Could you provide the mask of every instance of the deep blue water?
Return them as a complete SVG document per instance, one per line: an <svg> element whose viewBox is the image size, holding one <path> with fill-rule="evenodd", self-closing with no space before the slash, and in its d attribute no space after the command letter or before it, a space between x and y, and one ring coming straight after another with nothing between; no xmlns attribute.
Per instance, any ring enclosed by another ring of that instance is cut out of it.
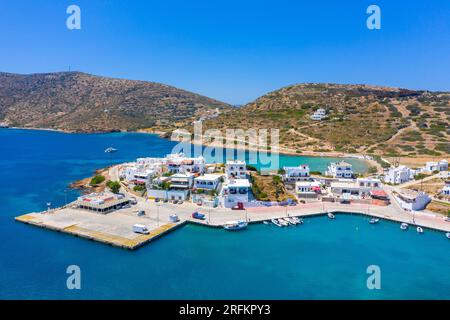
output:
<svg viewBox="0 0 450 320"><path fill-rule="evenodd" d="M285 229L263 225L252 225L245 232L233 233L196 226L186 226L145 247L133 252L14 222L13 217L19 214L46 209L46 201L58 206L65 201L65 190L68 183L91 174L93 170L108 165L110 160L103 150L112 145L120 150L113 157L114 162L130 161L139 156L162 156L170 152L175 143L144 134L64 134L55 132L0 129L0 172L3 180L0 186L0 298L49 299L61 298L68 299L86 298L91 299L184 299L231 298L300 299L337 298L376 299L380 298L395 299L450 299L450 243L441 233L429 231L422 235L412 231L401 232L397 224L384 221L377 225L369 225L364 217L343 215L332 221L322 217L307 219L304 226ZM281 165L309 164L312 170L324 170L328 162L336 159L281 156ZM74 291L66 289L67 265L79 265L82 273L82 290ZM366 267L377 264L381 269L381 290L368 290L366 286ZM76 192L68 191L67 197L70 201L76 196ZM351 160L361 170L365 165Z"/></svg>

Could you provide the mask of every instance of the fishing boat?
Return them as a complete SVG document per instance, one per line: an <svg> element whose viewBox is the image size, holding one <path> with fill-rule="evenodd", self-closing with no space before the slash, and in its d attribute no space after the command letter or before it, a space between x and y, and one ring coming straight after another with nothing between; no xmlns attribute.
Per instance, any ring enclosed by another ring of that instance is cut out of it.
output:
<svg viewBox="0 0 450 320"><path fill-rule="evenodd" d="M279 227L283 227L282 226L278 221L277 219L271 219L271 222L275 225Z"/></svg>
<svg viewBox="0 0 450 320"><path fill-rule="evenodd" d="M113 153L117 152L117 149L113 148L114 147L110 147L106 149L105 148L105 153Z"/></svg>
<svg viewBox="0 0 450 320"><path fill-rule="evenodd" d="M400 227L401 230L407 230L409 226L407 223L402 223Z"/></svg>
<svg viewBox="0 0 450 320"><path fill-rule="evenodd" d="M331 219L335 219L335 215L330 212L328 213L327 214L328 218Z"/></svg>
<svg viewBox="0 0 450 320"><path fill-rule="evenodd" d="M450 239L450 232L447 232L446 234L446 238L449 239Z"/></svg>
<svg viewBox="0 0 450 320"><path fill-rule="evenodd" d="M418 226L416 229L418 233L422 234L424 232L422 227Z"/></svg>
<svg viewBox="0 0 450 320"><path fill-rule="evenodd" d="M226 222L223 226L225 230L234 231L245 229L248 225L248 223L244 220L240 220L236 221L232 221Z"/></svg>
<svg viewBox="0 0 450 320"><path fill-rule="evenodd" d="M372 224L377 224L379 221L379 219L375 218L373 218L369 220L369 223Z"/></svg>

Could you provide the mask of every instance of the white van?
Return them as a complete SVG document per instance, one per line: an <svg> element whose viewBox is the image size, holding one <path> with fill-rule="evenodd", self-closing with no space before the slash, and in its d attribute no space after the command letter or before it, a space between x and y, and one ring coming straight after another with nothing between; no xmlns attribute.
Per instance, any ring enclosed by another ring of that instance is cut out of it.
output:
<svg viewBox="0 0 450 320"><path fill-rule="evenodd" d="M150 232L146 226L141 224L136 224L134 225L133 226L133 231L134 233L145 234L149 234Z"/></svg>

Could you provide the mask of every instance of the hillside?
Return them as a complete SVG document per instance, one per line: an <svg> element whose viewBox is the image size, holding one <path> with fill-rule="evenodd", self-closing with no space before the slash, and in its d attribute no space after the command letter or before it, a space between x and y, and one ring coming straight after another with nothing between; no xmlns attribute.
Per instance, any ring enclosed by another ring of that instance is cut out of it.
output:
<svg viewBox="0 0 450 320"><path fill-rule="evenodd" d="M226 104L203 96L158 83L100 77L78 72L63 72L56 73L21 75L5 73L0 73L0 122L9 126L49 128L69 131L86 132L124 130L133 130L151 127L164 127L175 124L179 121L191 121L202 116L214 116L231 107Z"/></svg>
<svg viewBox="0 0 450 320"><path fill-rule="evenodd" d="M383 155L389 157L407 156L412 157L438 157L450 154L450 93L421 91L360 85L314 84L300 84L283 88L265 95L243 107L221 115L217 118L205 123L205 127L222 129L229 128L280 128L280 144L284 149L294 152L345 152ZM310 120L310 116L317 108L324 108L328 116L321 121Z"/></svg>

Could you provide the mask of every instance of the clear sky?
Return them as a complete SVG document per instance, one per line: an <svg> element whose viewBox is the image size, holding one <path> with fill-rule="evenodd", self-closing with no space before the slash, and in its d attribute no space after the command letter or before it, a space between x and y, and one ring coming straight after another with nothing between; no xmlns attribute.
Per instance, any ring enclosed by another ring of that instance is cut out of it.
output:
<svg viewBox="0 0 450 320"><path fill-rule="evenodd" d="M361 83L431 90L450 90L450 0L333 0L258 0L229 0L225 1L207 0L69 0L0 0L0 71L22 73L65 71L71 69L99 75L161 82L206 95L233 104L247 103L268 92L290 84L305 82ZM377 4L381 9L381 30L369 30L366 26L366 9L371 4ZM66 9L73 3L81 8L81 30L68 30L66 26Z"/></svg>

